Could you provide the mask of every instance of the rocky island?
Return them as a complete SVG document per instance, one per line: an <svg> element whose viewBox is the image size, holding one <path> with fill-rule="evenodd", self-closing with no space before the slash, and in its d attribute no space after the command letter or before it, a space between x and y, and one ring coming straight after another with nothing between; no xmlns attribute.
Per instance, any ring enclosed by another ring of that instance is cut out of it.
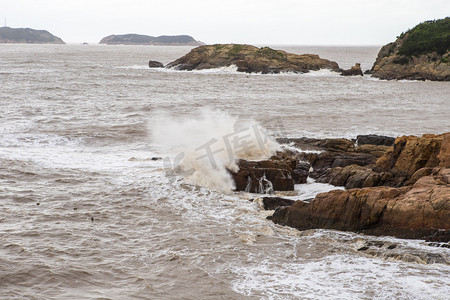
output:
<svg viewBox="0 0 450 300"><path fill-rule="evenodd" d="M214 45L204 45L191 50L188 54L166 65L166 68L172 68L178 70L198 70L225 67L235 65L238 72L257 73L274 73L287 72L304 73L313 70L327 69L338 72L341 71L336 62L321 58L317 55L309 54L298 55L279 50L275 50L268 47L259 48L254 46L242 44L216 44Z"/></svg>
<svg viewBox="0 0 450 300"><path fill-rule="evenodd" d="M178 46L182 45L187 46L197 46L204 44L198 41L197 41L192 37L188 35L183 35L169 36L165 35L156 37L152 36L136 34L126 34L122 35L111 35L103 38L98 44L119 45L163 45Z"/></svg>
<svg viewBox="0 0 450 300"><path fill-rule="evenodd" d="M421 80L450 81L450 16L444 19L432 21L427 21L418 25L399 36L396 41L388 44L382 47L374 64L371 70L372 76L382 79L400 79Z"/></svg>
<svg viewBox="0 0 450 300"><path fill-rule="evenodd" d="M0 43L21 43L44 44L66 44L63 40L53 35L45 30L38 30L27 28L20 28L0 27Z"/></svg>

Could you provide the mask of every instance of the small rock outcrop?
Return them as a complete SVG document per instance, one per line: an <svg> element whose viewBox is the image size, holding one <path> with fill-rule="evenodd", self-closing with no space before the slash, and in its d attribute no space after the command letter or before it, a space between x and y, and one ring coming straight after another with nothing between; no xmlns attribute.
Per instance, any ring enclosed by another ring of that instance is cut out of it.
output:
<svg viewBox="0 0 450 300"><path fill-rule="evenodd" d="M346 76L363 76L363 73L361 69L360 63L356 63L355 66L351 67L350 69L344 70L341 71L341 75Z"/></svg>
<svg viewBox="0 0 450 300"><path fill-rule="evenodd" d="M182 45L187 46L197 46L204 44L196 40L192 37L187 35L165 36L167 35L157 37L145 35L135 34L126 34L122 35L111 35L103 38L98 44L119 45L165 45L178 46Z"/></svg>
<svg viewBox="0 0 450 300"><path fill-rule="evenodd" d="M412 186L399 188L387 187L378 187L344 190L336 190L320 194L310 203L298 201L291 206L284 206L275 211L272 220L276 223L291 226L302 230L320 228L360 232L376 235L391 235L402 238L428 238L438 234L442 241L448 241L450 237L450 168L435 168L429 176L422 177Z"/></svg>
<svg viewBox="0 0 450 300"><path fill-rule="evenodd" d="M149 68L162 68L164 67L163 63L156 61L154 61L150 60L149 63Z"/></svg>
<svg viewBox="0 0 450 300"><path fill-rule="evenodd" d="M323 228L354 231L377 235L391 235L404 238L425 238L431 240L448 242L450 238L450 132L438 135L427 134L422 136L404 136L396 138L393 147L388 145L393 141L389 138L370 135L358 137L359 143L353 144L347 139L330 139L320 140L303 138L295 139L300 147L316 147L323 150L319 153L306 153L304 157L310 161L314 169L310 176L318 176L317 180L339 186L345 186L346 190L336 190L317 195L311 202L296 201L292 206L281 206L276 210L271 219L277 223L301 229ZM277 199L278 204L283 202Z"/></svg>
<svg viewBox="0 0 450 300"><path fill-rule="evenodd" d="M268 47L258 48L250 45L234 44L218 44L214 45L204 45L191 50L188 54L168 64L166 67L178 70L198 70L232 66L233 65L237 66L237 71L249 73L274 73L287 72L304 73L312 70L329 69L337 72L340 70L337 63L329 60L320 58L318 55L310 54L297 55L278 50L274 50Z"/></svg>
<svg viewBox="0 0 450 300"><path fill-rule="evenodd" d="M0 43L21 43L44 44L66 44L63 40L53 35L45 30L38 30L27 28L20 28L0 27Z"/></svg>
<svg viewBox="0 0 450 300"><path fill-rule="evenodd" d="M365 172L375 166L376 161L388 151L393 149L392 146L387 146L383 143L389 144L388 140L393 138L372 135L372 139L367 136L360 136L363 140L361 145L355 143L355 140L351 140L339 138L329 139L298 138L292 139L278 139L277 141L283 144L287 143L305 151L298 154L300 160L309 162L313 169L309 176L320 182L329 183L336 185L345 185L346 180L346 176L334 176L334 173L347 167L353 170L359 169Z"/></svg>
<svg viewBox="0 0 450 300"><path fill-rule="evenodd" d="M371 70L372 76L382 79L398 79L421 80L450 81L450 16L444 19L432 21L427 21L418 25L399 36L396 41L388 44L382 47L374 64Z"/></svg>

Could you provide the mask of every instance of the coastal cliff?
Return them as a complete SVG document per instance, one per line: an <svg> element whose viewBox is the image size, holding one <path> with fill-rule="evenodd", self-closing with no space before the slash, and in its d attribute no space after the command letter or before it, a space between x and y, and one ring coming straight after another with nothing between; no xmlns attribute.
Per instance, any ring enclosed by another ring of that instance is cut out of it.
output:
<svg viewBox="0 0 450 300"><path fill-rule="evenodd" d="M418 25L399 36L396 41L383 46L379 52L378 56L371 70L372 76L382 79L400 79L421 80L450 81L450 16L444 19L433 21L427 21Z"/></svg>
<svg viewBox="0 0 450 300"><path fill-rule="evenodd" d="M21 43L44 44L66 44L63 40L53 35L45 30L38 30L27 28L20 28L0 27L0 43Z"/></svg>
<svg viewBox="0 0 450 300"><path fill-rule="evenodd" d="M165 35L156 37L152 36L135 34L126 34L122 35L112 35L105 37L99 42L100 44L117 45L167 45L176 46L180 45L191 46L197 46L204 44L198 41L197 41L192 37L188 35L183 35L169 36Z"/></svg>
<svg viewBox="0 0 450 300"><path fill-rule="evenodd" d="M287 72L304 73L312 70L329 69L337 72L341 70L336 62L321 58L317 55L311 54L296 55L279 50L274 50L268 47L259 48L250 45L238 44L216 44L214 45L204 45L191 50L188 54L168 64L166 68L173 68L177 70L198 70L225 67L233 65L237 66L237 71L251 73L274 73Z"/></svg>

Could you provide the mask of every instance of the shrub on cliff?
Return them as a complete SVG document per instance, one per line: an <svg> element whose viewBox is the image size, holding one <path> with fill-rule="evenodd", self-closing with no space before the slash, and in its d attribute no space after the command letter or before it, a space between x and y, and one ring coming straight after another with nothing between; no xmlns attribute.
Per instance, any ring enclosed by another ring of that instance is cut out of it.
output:
<svg viewBox="0 0 450 300"><path fill-rule="evenodd" d="M399 55L404 55L409 57L414 56L418 56L430 53L435 51L439 54L442 55L450 50L450 16L444 19L424 22L416 26L405 33L406 37L398 52Z"/></svg>

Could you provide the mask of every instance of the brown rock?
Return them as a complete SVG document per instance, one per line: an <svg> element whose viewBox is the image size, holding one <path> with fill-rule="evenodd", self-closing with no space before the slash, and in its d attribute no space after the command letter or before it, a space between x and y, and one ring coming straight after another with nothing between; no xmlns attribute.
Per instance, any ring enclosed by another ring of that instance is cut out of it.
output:
<svg viewBox="0 0 450 300"><path fill-rule="evenodd" d="M303 230L307 229L322 228L355 231L378 235L391 235L403 238L426 238L443 230L448 231L450 227L450 183L450 168L438 168L433 170L432 174L421 178L411 187L396 188L390 187L379 187L345 190L336 190L320 194L310 203L298 201L290 207L282 207L275 212L272 219L275 223L283 224Z"/></svg>
<svg viewBox="0 0 450 300"><path fill-rule="evenodd" d="M450 24L450 17L441 20L427 21L418 25L414 28L399 36L396 41L383 46L380 50L377 58L371 70L372 76L377 78L390 80L394 79L423 80L450 81L450 52L448 40L446 42L444 37L448 34L448 24ZM407 47L402 46L407 45Z"/></svg>
<svg viewBox="0 0 450 300"><path fill-rule="evenodd" d="M347 76L363 76L363 73L361 69L360 63L356 63L355 66L351 67L351 68L346 70L342 70L340 75Z"/></svg>
<svg viewBox="0 0 450 300"><path fill-rule="evenodd" d="M149 68L163 68L164 66L161 62L155 61L150 60L149 63Z"/></svg>
<svg viewBox="0 0 450 300"><path fill-rule="evenodd" d="M383 136L377 135L358 135L356 141L357 145L359 146L368 144L372 145L393 146L395 139L394 137Z"/></svg>
<svg viewBox="0 0 450 300"><path fill-rule="evenodd" d="M239 171L235 173L231 172L233 178L235 182L237 191L245 191L255 193L269 193L275 191L290 191L294 190L294 184L299 183L305 183L309 174L310 164L306 162L300 161L298 153L286 150L282 152L278 152L268 160L262 161L252 161L240 160L238 163Z"/></svg>
<svg viewBox="0 0 450 300"><path fill-rule="evenodd" d="M380 172L389 172L393 174L394 181L385 183L392 186L401 186L417 172L420 168L433 168L438 166L445 167L450 167L450 161L445 160L450 154L450 148L448 145L450 137L450 133L438 135L434 135L428 134L421 137L411 136L403 136L396 139L393 151L388 152L377 161L376 166L373 170ZM442 145L445 139L446 142L442 148Z"/></svg>

